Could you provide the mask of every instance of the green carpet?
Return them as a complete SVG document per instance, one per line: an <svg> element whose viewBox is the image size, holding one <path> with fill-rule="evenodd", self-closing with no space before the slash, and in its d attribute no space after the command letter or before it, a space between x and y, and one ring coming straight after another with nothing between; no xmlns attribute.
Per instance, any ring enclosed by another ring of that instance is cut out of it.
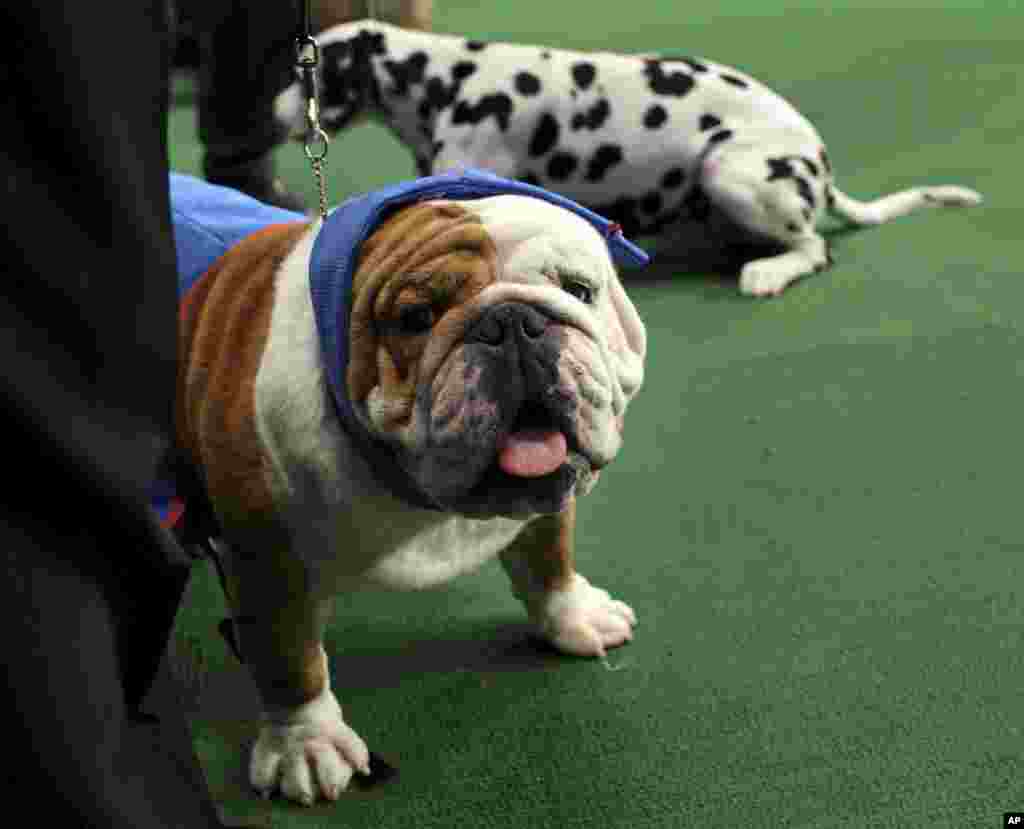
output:
<svg viewBox="0 0 1024 829"><path fill-rule="evenodd" d="M245 789L242 750L254 734L252 689L212 629L224 610L213 574L200 569L181 612L175 642L183 677L199 700L193 727L212 788L232 822L278 827L558 829L603 827L997 827L1003 811L1024 808L1024 656L1023 525L1019 503L1021 411L1024 407L1020 193L1024 15L1013 2L837 1L726 0L716 4L517 1L505 14L483 4L440 1L438 30L575 47L691 53L741 66L791 98L822 129L842 187L860 198L919 183L956 183L978 188L987 204L972 211L923 214L836 240L837 266L770 301L745 300L730 281L674 271L625 277L650 333L647 382L627 421L626 448L595 492L580 504L579 559L584 574L633 604L642 622L636 640L605 665L542 653L525 640L521 613L497 564L437 592L341 598L328 640L335 682L349 720L375 750L400 767L397 781L311 809L258 801ZM332 142L329 159L331 201L411 175L412 160L383 130L366 125ZM195 172L199 155L186 88L171 122L172 166ZM278 154L286 179L313 199L313 182L299 147Z"/></svg>

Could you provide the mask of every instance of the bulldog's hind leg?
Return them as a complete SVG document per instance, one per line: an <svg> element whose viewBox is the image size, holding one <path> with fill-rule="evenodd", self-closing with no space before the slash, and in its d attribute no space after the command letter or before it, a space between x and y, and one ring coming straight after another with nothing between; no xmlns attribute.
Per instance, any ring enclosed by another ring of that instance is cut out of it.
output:
<svg viewBox="0 0 1024 829"><path fill-rule="evenodd" d="M514 593L524 604L539 634L562 652L579 656L604 656L608 648L620 646L632 639L637 616L629 606L613 598L604 590L594 587L573 568L575 505L575 501L562 513L542 516L530 523L501 555L502 563L512 583Z"/></svg>
<svg viewBox="0 0 1024 829"><path fill-rule="evenodd" d="M308 805L321 798L336 800L356 772L370 775L369 754L365 743L343 719L341 707L331 690L327 659L321 641L330 603L312 598L302 567L295 559L264 555L252 557L232 555L227 566L227 585L242 657L254 679L263 702L265 719L251 753L249 770L250 784L267 798L277 790L289 799Z"/></svg>
<svg viewBox="0 0 1024 829"><path fill-rule="evenodd" d="M829 192L828 204L831 212L856 225L869 226L881 224L924 208L973 206L982 202L982 196L971 189L955 186L918 187L896 192L869 202L855 200L832 186Z"/></svg>

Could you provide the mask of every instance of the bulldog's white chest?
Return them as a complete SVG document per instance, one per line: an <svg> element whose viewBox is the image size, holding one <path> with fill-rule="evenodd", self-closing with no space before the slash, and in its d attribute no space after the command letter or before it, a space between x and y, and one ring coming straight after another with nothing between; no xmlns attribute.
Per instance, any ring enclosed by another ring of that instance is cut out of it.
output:
<svg viewBox="0 0 1024 829"><path fill-rule="evenodd" d="M363 575L362 581L372 585L402 590L414 590L437 586L463 574L470 572L496 556L516 537L523 522L504 518L495 518L484 521L457 516L449 516L395 542L393 527L380 527L373 546L380 550L379 542L384 542L386 551ZM364 543L372 540L360 531L360 541Z"/></svg>

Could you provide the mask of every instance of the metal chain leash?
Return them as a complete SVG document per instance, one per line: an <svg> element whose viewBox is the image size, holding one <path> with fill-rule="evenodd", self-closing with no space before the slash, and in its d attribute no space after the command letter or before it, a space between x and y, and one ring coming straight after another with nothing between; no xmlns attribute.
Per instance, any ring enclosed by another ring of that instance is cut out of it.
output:
<svg viewBox="0 0 1024 829"><path fill-rule="evenodd" d="M319 210L321 219L326 219L327 215L326 187L323 170L323 162L327 155L329 138L320 125L317 74L316 70L319 63L319 47L311 32L311 0L304 0L304 34L296 37L296 64L301 76L304 94L307 102L306 113L306 135L304 141L304 152L310 163L319 194Z"/></svg>

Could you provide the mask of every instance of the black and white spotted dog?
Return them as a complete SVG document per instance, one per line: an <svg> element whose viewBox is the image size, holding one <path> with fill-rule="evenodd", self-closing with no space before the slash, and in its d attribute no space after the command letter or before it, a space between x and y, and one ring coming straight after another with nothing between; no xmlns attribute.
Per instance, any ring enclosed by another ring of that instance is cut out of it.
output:
<svg viewBox="0 0 1024 829"><path fill-rule="evenodd" d="M708 245L772 253L742 264L740 290L753 295L777 294L796 278L824 269L831 262L827 242L815 229L825 208L858 226L879 224L924 207L974 205L982 199L974 190L952 186L912 188L864 204L837 189L823 141L811 123L783 98L743 72L705 60L566 51L534 46L479 42L458 37L406 30L372 20L336 26L320 34L322 123L330 133L367 114L382 120L413 153L423 175L463 165L481 167L556 191L619 223L628 236L659 235L677 259ZM305 106L298 83L278 97L277 115L299 134L304 128Z"/></svg>

